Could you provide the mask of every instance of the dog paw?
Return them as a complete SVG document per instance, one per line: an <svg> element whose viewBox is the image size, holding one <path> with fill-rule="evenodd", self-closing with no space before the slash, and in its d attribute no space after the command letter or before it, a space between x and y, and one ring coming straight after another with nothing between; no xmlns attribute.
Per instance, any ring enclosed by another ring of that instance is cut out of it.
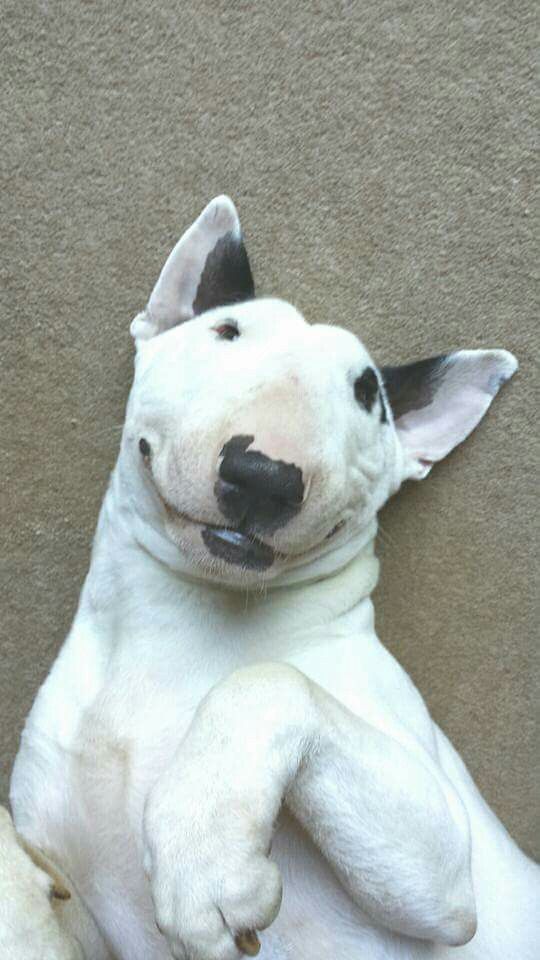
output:
<svg viewBox="0 0 540 960"><path fill-rule="evenodd" d="M256 956L260 947L258 933L270 925L279 911L282 893L281 879L277 865L266 856L265 843L260 840L259 831L236 815L233 822L225 823L227 816L198 817L196 822L181 813L172 817L170 808L165 812L163 802L155 801L148 805L145 820L146 843L145 866L151 884L157 926L167 940L172 955L179 960L237 960L245 956ZM169 806L170 794L164 805Z"/></svg>

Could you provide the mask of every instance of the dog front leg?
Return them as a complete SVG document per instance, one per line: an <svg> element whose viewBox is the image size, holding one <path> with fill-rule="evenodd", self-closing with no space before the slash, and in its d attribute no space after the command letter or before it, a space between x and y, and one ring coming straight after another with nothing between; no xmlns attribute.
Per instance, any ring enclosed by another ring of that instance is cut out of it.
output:
<svg viewBox="0 0 540 960"><path fill-rule="evenodd" d="M314 735L306 680L297 670L272 664L258 667L253 675L241 670L213 688L200 705L170 767L155 783L146 802L143 830L145 852L144 865L150 880L158 927L166 937L173 956L179 960L235 960L244 955L257 955L259 944L256 932L266 928L277 915L281 901L281 879L277 866L268 858L274 829L284 794L296 773L306 749L302 738ZM305 696L299 695L304 684Z"/></svg>
<svg viewBox="0 0 540 960"><path fill-rule="evenodd" d="M355 901L377 924L411 936L453 944L467 942L475 930L474 901L470 879L468 822L460 801L428 755L413 746L409 749L359 718L296 669L282 664L263 664L237 671L214 688L200 706L171 767L152 789L145 811L146 868L150 878L158 922L175 957L192 960L231 960L257 951L256 932L271 924L280 907L281 883L277 868L268 856L277 816L284 801L311 835Z"/></svg>
<svg viewBox="0 0 540 960"><path fill-rule="evenodd" d="M470 941L476 930L476 913L470 866L471 854L470 825L463 803L443 771L419 743L405 733L399 742L349 710L314 682L309 686L319 722L316 745L293 779L285 798L287 805L319 847L354 900L376 922L399 933L456 946Z"/></svg>

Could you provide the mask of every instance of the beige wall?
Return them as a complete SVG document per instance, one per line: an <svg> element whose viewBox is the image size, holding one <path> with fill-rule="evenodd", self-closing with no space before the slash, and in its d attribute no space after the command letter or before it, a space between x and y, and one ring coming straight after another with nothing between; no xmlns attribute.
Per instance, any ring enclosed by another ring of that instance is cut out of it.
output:
<svg viewBox="0 0 540 960"><path fill-rule="evenodd" d="M379 632L411 673L503 821L529 852L535 847L533 796L536 775L532 715L538 692L538 662L534 600L534 483L538 465L533 380L537 311L533 302L531 60L534 3L490 0L269 3L227 2L70 2L3 0L2 160L2 295L1 738L4 790L24 715L70 623L85 570L98 507L114 460L131 367L128 321L142 305L171 242L213 194L227 190L237 199L260 290L289 297L312 319L339 321L359 332L381 362L396 362L458 346L505 346L521 358L521 372L500 395L479 431L423 484L409 485L383 515L383 579L377 593Z"/></svg>

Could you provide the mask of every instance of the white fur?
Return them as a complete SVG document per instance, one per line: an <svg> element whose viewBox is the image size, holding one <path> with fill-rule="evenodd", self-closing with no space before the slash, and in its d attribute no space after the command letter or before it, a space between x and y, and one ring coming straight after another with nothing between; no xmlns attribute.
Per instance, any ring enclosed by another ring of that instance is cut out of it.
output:
<svg viewBox="0 0 540 960"><path fill-rule="evenodd" d="M406 477L426 474L418 462L436 460L467 435L484 412L499 384L517 365L505 351L476 351L453 355L453 381L443 381L433 407L445 435L438 448L429 409L407 424L382 423L380 397L370 412L355 401L353 382L372 361L355 336L335 327L309 326L293 307L276 299L255 300L211 310L185 324L207 254L224 231L240 237L237 215L229 199L217 198L175 248L145 311L133 324L138 356L119 459L102 507L88 573L72 629L28 717L12 780L12 807L18 831L55 861L97 925L64 916L67 929L78 929L86 960L164 960L172 955L193 960L227 960L241 956L233 938L239 931L261 929L262 960L533 960L540 940L538 870L518 849L484 802L453 748L431 719L419 692L376 637L370 596L379 575L373 548L377 511ZM202 525L223 523L213 490L222 447L231 435L253 434L253 448L303 469L305 500L298 514L268 539L278 555L263 575L211 557L201 538ZM29 870L9 826L0 821L8 874L20 878ZM241 329L237 341L222 341L214 329L231 317ZM28 911L42 881L37 877L30 893L21 891L16 911ZM72 957L50 948L43 932L43 957ZM143 436L153 449L150 464L138 451ZM39 954L22 949L16 960L30 960ZM7 924L0 911L0 945Z"/></svg>

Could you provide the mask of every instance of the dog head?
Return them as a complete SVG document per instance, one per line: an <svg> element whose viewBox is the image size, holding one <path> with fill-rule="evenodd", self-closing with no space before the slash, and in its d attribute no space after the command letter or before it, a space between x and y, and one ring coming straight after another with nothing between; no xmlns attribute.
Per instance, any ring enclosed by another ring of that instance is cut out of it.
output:
<svg viewBox="0 0 540 960"><path fill-rule="evenodd" d="M425 478L432 466L468 435L485 413L498 389L518 367L514 356L503 350L464 350L400 367L378 368L357 336L333 325L309 325L294 307L279 299L257 298L235 206L226 196L213 200L176 245L166 262L145 310L135 318L130 329L137 345L135 379L129 401L120 462L137 523L142 523L176 567L198 577L244 585L280 577L324 575L349 561L365 543L378 510L406 478Z"/></svg>

